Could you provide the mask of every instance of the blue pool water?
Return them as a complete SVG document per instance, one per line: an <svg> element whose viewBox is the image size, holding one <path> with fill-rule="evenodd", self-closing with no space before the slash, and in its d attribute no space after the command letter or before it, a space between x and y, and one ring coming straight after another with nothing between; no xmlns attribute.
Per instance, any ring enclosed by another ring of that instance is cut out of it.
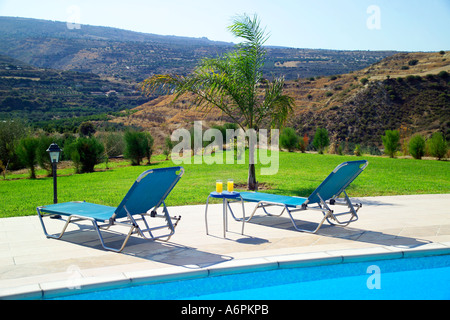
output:
<svg viewBox="0 0 450 320"><path fill-rule="evenodd" d="M172 300L179 299L193 300L197 299L208 300L261 300L356 299L446 299L450 299L450 255L439 256L375 261L285 269L234 274L138 286L68 296L57 299L84 300L112 300L119 299L128 300L156 299L163 300L168 299Z"/></svg>

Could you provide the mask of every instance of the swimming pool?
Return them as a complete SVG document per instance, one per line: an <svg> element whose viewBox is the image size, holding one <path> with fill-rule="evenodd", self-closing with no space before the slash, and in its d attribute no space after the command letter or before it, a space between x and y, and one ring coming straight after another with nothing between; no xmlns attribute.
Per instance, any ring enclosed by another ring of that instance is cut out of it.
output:
<svg viewBox="0 0 450 320"><path fill-rule="evenodd" d="M450 299L450 255L440 255L428 257L407 258L326 265L280 269L266 271L248 272L217 276L211 276L202 278L128 287L60 297L55 299L80 300L147 300L151 299L166 300L285 300L334 299L376 300L381 299L395 300L400 299L432 299L445 300Z"/></svg>

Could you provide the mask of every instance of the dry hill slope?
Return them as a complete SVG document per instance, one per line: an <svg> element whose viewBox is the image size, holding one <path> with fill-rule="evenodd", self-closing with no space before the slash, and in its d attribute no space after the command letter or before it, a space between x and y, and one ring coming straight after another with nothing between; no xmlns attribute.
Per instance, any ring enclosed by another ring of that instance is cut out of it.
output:
<svg viewBox="0 0 450 320"><path fill-rule="evenodd" d="M335 140L377 146L381 143L380 136L385 130L406 127L409 134L420 132L426 134L439 130L443 131L449 139L450 113L450 89L449 80L445 72L450 73L450 53L401 53L385 59L365 69L352 73L328 77L301 79L287 82L285 86L286 93L295 99L295 111L287 125L295 128L299 134L312 136L317 127L326 127ZM194 120L204 120L206 125L230 120L215 110L207 114L195 110L188 96L175 102L171 96L163 96L136 108L135 113L127 117L111 120L115 122L144 127L149 130L160 140L179 127L190 127Z"/></svg>

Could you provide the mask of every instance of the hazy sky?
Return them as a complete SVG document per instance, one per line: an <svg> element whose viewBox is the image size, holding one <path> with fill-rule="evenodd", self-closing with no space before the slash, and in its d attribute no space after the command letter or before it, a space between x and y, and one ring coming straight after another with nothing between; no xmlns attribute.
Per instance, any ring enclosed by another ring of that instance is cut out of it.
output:
<svg viewBox="0 0 450 320"><path fill-rule="evenodd" d="M0 0L0 16L26 17L102 26L107 26L155 34L197 37L207 37L212 40L236 42L227 30L234 16L246 13L250 15L257 14L272 36L266 44L300 48L319 48L330 49L430 51L450 50L450 0L270 0L229 0L225 1L205 0L108 0Z"/></svg>

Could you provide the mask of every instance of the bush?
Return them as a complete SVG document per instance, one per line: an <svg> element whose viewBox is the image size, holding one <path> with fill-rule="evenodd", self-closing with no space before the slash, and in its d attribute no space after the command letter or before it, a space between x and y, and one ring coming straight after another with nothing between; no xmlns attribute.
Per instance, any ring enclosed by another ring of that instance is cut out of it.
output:
<svg viewBox="0 0 450 320"><path fill-rule="evenodd" d="M149 164L153 150L153 137L149 133L143 132L131 131L127 131L124 136L125 141L126 145L124 156L131 160L132 165L140 165L143 159L147 156Z"/></svg>
<svg viewBox="0 0 450 320"><path fill-rule="evenodd" d="M109 169L109 158L116 157L123 155L125 148L125 143L123 138L123 134L120 132L100 132L95 135L104 146L104 151L106 164L106 168Z"/></svg>
<svg viewBox="0 0 450 320"><path fill-rule="evenodd" d="M52 167L49 155L50 154L46 151L53 142L54 139L50 136L42 135L39 138L39 144L37 150L36 149L37 155L37 159L39 166L47 171L47 175L50 176L52 175Z"/></svg>
<svg viewBox="0 0 450 320"><path fill-rule="evenodd" d="M324 148L326 148L329 144L329 138L328 131L324 128L318 128L316 131L313 141L313 143L314 147L318 150L319 154L323 154Z"/></svg>
<svg viewBox="0 0 450 320"><path fill-rule="evenodd" d="M171 153L174 146L174 145L171 139L171 136L167 136L165 139L165 141L163 149L163 154L166 156L166 160L169 160L169 156Z"/></svg>
<svg viewBox="0 0 450 320"><path fill-rule="evenodd" d="M354 151L354 155L358 157L362 156L362 153L361 148L359 144L358 143L355 147Z"/></svg>
<svg viewBox="0 0 450 320"><path fill-rule="evenodd" d="M91 122L83 122L80 126L78 130L81 136L91 137L96 131L94 124Z"/></svg>
<svg viewBox="0 0 450 320"><path fill-rule="evenodd" d="M280 136L280 143L281 147L282 147L289 150L289 152L293 152L294 150L298 148L300 139L293 128L288 127L283 130Z"/></svg>
<svg viewBox="0 0 450 320"><path fill-rule="evenodd" d="M309 144L309 137L305 134L302 139L300 139L299 143L300 149L302 153L305 153L307 148Z"/></svg>
<svg viewBox="0 0 450 320"><path fill-rule="evenodd" d="M446 142L441 132L435 132L432 136L427 142L427 145L429 153L434 157L438 158L438 160L440 160L445 157L446 153L447 153L448 147Z"/></svg>
<svg viewBox="0 0 450 320"><path fill-rule="evenodd" d="M24 121L18 119L12 120L0 121L0 159L3 163L6 168L12 170L16 170L22 168L20 161L15 151L18 143L21 139L26 137L29 132L29 129L26 125Z"/></svg>
<svg viewBox="0 0 450 320"><path fill-rule="evenodd" d="M420 135L414 135L409 142L409 153L416 159L421 159L425 154L425 139Z"/></svg>
<svg viewBox="0 0 450 320"><path fill-rule="evenodd" d="M450 78L450 74L446 71L442 71L437 75L441 78L445 80L448 80Z"/></svg>
<svg viewBox="0 0 450 320"><path fill-rule="evenodd" d="M395 154L399 149L400 145L399 140L400 142L400 135L398 130L386 130L384 136L382 136L382 140L385 150L385 154L389 155L392 158L394 158Z"/></svg>
<svg viewBox="0 0 450 320"><path fill-rule="evenodd" d="M370 81L366 78L362 78L361 80L360 78L360 82L364 85L368 82Z"/></svg>
<svg viewBox="0 0 450 320"><path fill-rule="evenodd" d="M66 152L68 152L74 164L77 173L85 173L94 172L94 166L100 163L104 160L104 148L102 144L94 137L88 138L84 137L80 137L73 143L66 148Z"/></svg>
<svg viewBox="0 0 450 320"><path fill-rule="evenodd" d="M144 135L146 139L145 150L145 154L148 160L148 164L152 163L151 162L151 158L153 151L154 139L149 132L144 132Z"/></svg>
<svg viewBox="0 0 450 320"><path fill-rule="evenodd" d="M39 139L31 137L27 137L20 140L18 144L16 149L16 153L18 157L20 162L30 170L30 178L35 180L36 176L35 171L35 167L37 164L37 151L39 144Z"/></svg>

